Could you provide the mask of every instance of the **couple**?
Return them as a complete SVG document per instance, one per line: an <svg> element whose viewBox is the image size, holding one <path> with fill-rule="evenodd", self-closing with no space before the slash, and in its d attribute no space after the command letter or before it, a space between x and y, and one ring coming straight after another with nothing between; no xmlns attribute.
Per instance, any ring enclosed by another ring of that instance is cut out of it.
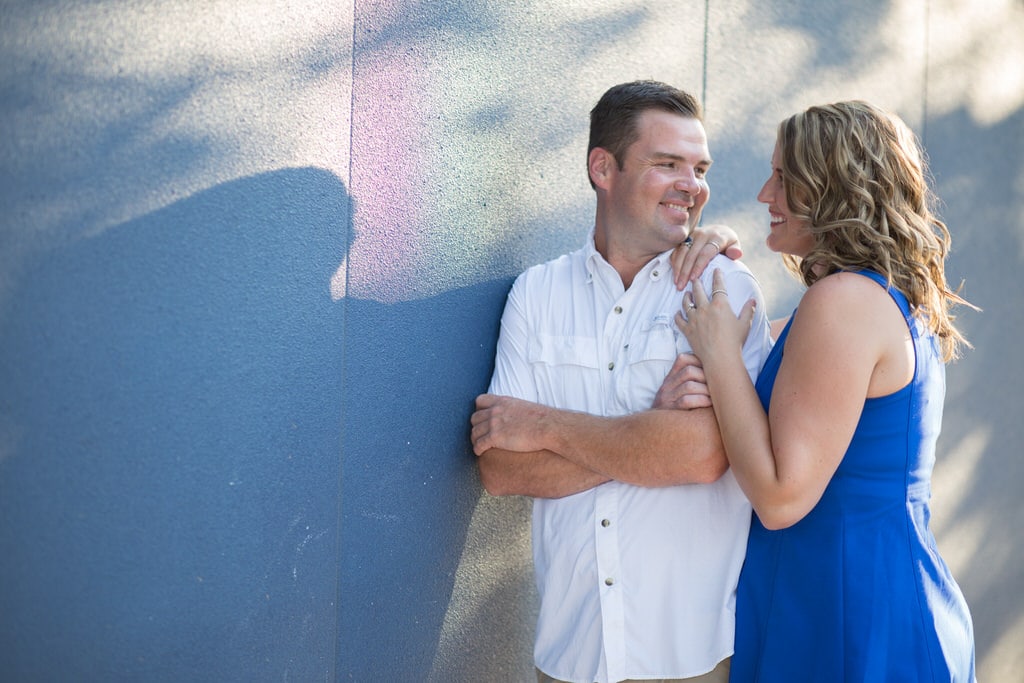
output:
<svg viewBox="0 0 1024 683"><path fill-rule="evenodd" d="M971 681L974 677L972 626L967 608L928 531L928 488L942 408L945 364L964 341L952 323L949 307L961 301L947 288L943 268L950 238L944 224L932 214L920 151L910 131L896 118L860 101L812 108L780 124L770 177L757 198L768 205L771 223L768 243L809 288L772 347L764 303L753 275L735 260L741 254L731 229L694 229L710 193L706 176L712 162L696 98L664 84L644 81L612 87L592 109L588 169L597 198L595 226L582 249L524 272L515 282L505 307L490 394L478 397L471 432L484 486L492 494L533 496L533 554L541 603L534 648L538 680L586 683L632 680L751 681Z"/></svg>

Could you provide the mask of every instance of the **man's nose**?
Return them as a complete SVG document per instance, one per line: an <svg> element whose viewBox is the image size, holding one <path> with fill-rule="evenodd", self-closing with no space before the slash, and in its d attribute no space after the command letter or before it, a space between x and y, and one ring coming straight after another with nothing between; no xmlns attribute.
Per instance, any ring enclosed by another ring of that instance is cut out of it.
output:
<svg viewBox="0 0 1024 683"><path fill-rule="evenodd" d="M698 194L701 188L700 182L693 171L684 171L676 181L675 185L677 189L688 193L692 195Z"/></svg>

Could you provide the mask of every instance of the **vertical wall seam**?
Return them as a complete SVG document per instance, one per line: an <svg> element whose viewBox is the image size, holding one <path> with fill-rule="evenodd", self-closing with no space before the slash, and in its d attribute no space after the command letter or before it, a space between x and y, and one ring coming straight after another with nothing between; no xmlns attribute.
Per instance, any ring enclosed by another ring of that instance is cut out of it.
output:
<svg viewBox="0 0 1024 683"><path fill-rule="evenodd" d="M354 213L355 205L353 187L356 82L357 44L357 13L356 0L351 0L350 9L351 24L350 31L349 111L348 162L346 183L345 250L344 296L341 301L342 338L340 342L340 403L339 428L337 489L336 506L336 520L337 526L335 544L336 550L335 565L336 569L333 653L328 680L338 680L341 673L341 633L343 562L344 550L343 546L344 530L343 503L345 449L347 404L347 343L350 333L348 317L350 291L351 254L355 239L354 226Z"/></svg>
<svg viewBox="0 0 1024 683"><path fill-rule="evenodd" d="M930 14L931 0L924 0L924 33L923 37L924 43L924 56L921 113L921 142L923 147L927 150L927 133L928 127L929 105L928 99L929 95L930 61Z"/></svg>
<svg viewBox="0 0 1024 683"><path fill-rule="evenodd" d="M346 182L348 199L347 224L346 228L347 242L344 280L345 278L345 314L348 308L347 303L350 289L351 252L354 241L354 215L353 210L355 205L353 187L354 149L354 124L355 120L357 36L356 32L357 18L356 0L352 0L351 5L350 75L349 106L348 168ZM343 324L347 322L343 314Z"/></svg>
<svg viewBox="0 0 1024 683"><path fill-rule="evenodd" d="M702 62L702 78L701 101L707 115L707 92L708 70L709 31L710 0L705 0L704 7L704 28L703 39Z"/></svg>

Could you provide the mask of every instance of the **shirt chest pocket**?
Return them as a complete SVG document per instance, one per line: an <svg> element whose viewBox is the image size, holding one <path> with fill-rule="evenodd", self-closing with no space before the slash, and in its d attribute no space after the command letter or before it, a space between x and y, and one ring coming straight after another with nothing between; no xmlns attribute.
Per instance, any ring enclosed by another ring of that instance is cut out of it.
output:
<svg viewBox="0 0 1024 683"><path fill-rule="evenodd" d="M597 340L591 337L538 334L531 338L527 350L527 358L532 371L540 402L571 410L599 413L601 408Z"/></svg>
<svg viewBox="0 0 1024 683"><path fill-rule="evenodd" d="M677 332L673 321L667 316L657 316L643 323L637 332L630 338L625 350L625 366L616 384L615 391L616 399L625 410L632 412L651 408L655 395L682 349L682 334Z"/></svg>

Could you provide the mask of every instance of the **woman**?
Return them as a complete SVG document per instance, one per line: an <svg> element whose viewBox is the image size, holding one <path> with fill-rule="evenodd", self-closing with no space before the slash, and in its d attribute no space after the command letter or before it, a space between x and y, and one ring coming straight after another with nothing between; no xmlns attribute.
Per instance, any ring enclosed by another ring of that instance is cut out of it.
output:
<svg viewBox="0 0 1024 683"><path fill-rule="evenodd" d="M921 151L905 123L865 102L844 102L807 109L780 124L770 176L757 198L768 206L771 223L767 244L808 287L776 343L754 387L738 355L751 319L751 303L736 318L717 274L710 294L697 281L676 321L701 360L731 468L755 510L738 591L736 643L731 680L740 682L845 681L974 681L973 627L964 598L939 554L929 527L929 488L944 396L944 366L966 342L954 325L950 307L964 302L947 286L943 264L951 242L945 224L933 213Z"/></svg>

